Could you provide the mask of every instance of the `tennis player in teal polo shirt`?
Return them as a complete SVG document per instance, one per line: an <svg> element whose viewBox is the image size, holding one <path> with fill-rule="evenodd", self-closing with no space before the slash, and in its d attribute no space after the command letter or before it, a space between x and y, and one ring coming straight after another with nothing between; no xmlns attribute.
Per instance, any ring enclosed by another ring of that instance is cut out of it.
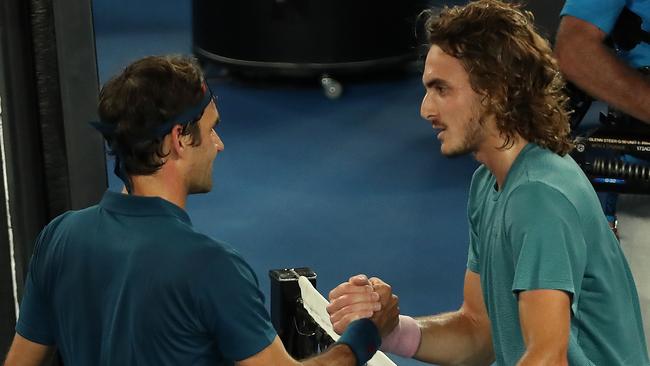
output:
<svg viewBox="0 0 650 366"><path fill-rule="evenodd" d="M428 18L427 27L430 44L422 79L425 93L421 106L421 115L436 131L442 155L449 156L472 154L481 164L472 178L468 204L469 244L462 305L455 311L415 319L402 315L397 329L384 339L383 350L439 365L500 365L645 366L649 364L637 293L632 275L622 251L602 211L596 194L584 173L568 154L572 148L562 80L548 42L536 33L532 16L515 5L497 0L477 0L462 6L444 9L439 15ZM353 307L363 308L364 303L348 295L356 285L366 285L355 277L332 291L329 309L335 329L345 330L345 318Z"/></svg>
<svg viewBox="0 0 650 366"><path fill-rule="evenodd" d="M106 192L99 204L81 211L69 212L53 220L39 235L31 261L14 340L4 365L40 365L56 346L66 366L85 365L241 365L246 366L301 365L288 355L271 324L253 270L232 247L195 231L184 208L188 194L207 192L211 190L213 161L224 146L215 129L220 117L212 95L195 61L180 57L147 57L132 64L105 85L100 93L99 114L101 121L93 124L104 136L116 160L115 172L125 183L126 193ZM376 352L383 335L397 324L397 300L384 295L383 307L388 314L355 321L353 325L328 352L302 363L306 365L362 365ZM386 295L388 287L377 290Z"/></svg>

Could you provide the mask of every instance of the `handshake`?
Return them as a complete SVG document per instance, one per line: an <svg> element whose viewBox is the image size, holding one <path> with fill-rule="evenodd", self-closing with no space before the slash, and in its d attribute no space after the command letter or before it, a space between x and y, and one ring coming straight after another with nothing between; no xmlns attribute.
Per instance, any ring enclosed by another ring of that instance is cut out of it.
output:
<svg viewBox="0 0 650 366"><path fill-rule="evenodd" d="M382 338L381 350L405 357L413 357L419 346L421 334L417 322L412 318L399 315L399 298L393 294L391 286L376 277L368 279L366 275L361 274L351 277L348 281L339 285L329 293L330 304L327 309L334 331L339 334L343 333L350 323L358 319L369 318L376 326Z"/></svg>

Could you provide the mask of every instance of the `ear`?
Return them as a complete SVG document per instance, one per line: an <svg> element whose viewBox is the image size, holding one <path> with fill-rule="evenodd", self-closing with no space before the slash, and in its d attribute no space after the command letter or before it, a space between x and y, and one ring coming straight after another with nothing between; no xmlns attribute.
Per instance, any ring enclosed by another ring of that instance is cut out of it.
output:
<svg viewBox="0 0 650 366"><path fill-rule="evenodd" d="M183 154L188 145L187 136L182 134L183 129L181 125L177 124L172 129L170 133L170 146L169 153L175 155L179 156Z"/></svg>

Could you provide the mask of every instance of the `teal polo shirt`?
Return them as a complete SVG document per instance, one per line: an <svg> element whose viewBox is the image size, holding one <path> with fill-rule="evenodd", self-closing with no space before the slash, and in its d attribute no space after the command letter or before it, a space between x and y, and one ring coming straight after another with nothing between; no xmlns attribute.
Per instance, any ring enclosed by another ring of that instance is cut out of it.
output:
<svg viewBox="0 0 650 366"><path fill-rule="evenodd" d="M56 345L66 365L232 365L235 361L245 359L266 348L276 336L264 304L264 297L258 287L258 280L250 267L233 248L195 231L186 212L162 198L131 196L107 191L99 205L62 215L51 222L38 237L30 265L16 330L23 337L40 344Z"/></svg>
<svg viewBox="0 0 650 366"><path fill-rule="evenodd" d="M491 323L493 343L498 365L515 365L525 352L518 310L518 294L523 291L539 289L551 289L563 291L571 295L571 324L568 359L570 365L649 365L637 293L631 273L617 240L608 225L595 192L583 172L568 154L563 157L533 144L528 144L519 154L508 173L503 187L496 189L496 179L485 166L478 167L471 184L468 210L470 231L470 243L468 257L468 269L479 274L485 303Z"/></svg>

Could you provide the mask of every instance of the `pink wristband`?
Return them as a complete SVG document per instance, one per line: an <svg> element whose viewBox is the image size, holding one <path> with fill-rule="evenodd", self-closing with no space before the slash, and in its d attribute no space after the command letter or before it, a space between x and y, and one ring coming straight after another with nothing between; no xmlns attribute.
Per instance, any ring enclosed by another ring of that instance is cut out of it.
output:
<svg viewBox="0 0 650 366"><path fill-rule="evenodd" d="M416 320L410 317L402 315L399 315L399 323L390 334L383 338L380 349L385 352L393 353L393 354L408 358L412 358L419 348L421 337L421 331Z"/></svg>

